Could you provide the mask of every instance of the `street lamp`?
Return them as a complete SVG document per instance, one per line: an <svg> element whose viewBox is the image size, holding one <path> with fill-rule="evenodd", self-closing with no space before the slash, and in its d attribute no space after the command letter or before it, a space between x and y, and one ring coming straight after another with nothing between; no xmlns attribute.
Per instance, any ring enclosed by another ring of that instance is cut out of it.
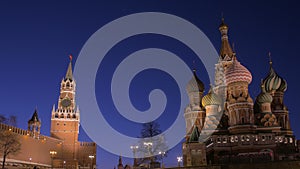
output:
<svg viewBox="0 0 300 169"><path fill-rule="evenodd" d="M139 147L137 146L130 146L131 150L133 151L134 159L134 166L137 166L137 161L136 152Z"/></svg>
<svg viewBox="0 0 300 169"><path fill-rule="evenodd" d="M96 157L93 155L89 155L89 157L91 160L91 169L93 169L93 159Z"/></svg>
<svg viewBox="0 0 300 169"><path fill-rule="evenodd" d="M54 156L58 153L57 152L52 150L50 151L51 161L51 168L53 169L53 160Z"/></svg>
<svg viewBox="0 0 300 169"><path fill-rule="evenodd" d="M178 163L178 167L180 167L180 163L182 162L183 157L182 156L178 156L177 159Z"/></svg>
<svg viewBox="0 0 300 169"><path fill-rule="evenodd" d="M148 148L148 155L150 159L150 164L151 166L153 162L154 162L152 154L152 147L153 143L151 142L144 142L144 146Z"/></svg>
<svg viewBox="0 0 300 169"><path fill-rule="evenodd" d="M153 144L152 142L144 142L144 146L146 146L148 148L149 156L153 156L152 155L151 149Z"/></svg>
<svg viewBox="0 0 300 169"><path fill-rule="evenodd" d="M164 168L163 157L164 159L165 152L161 151L158 153L161 155L161 159L162 163L161 161L162 165L161 163L162 167L163 168Z"/></svg>
<svg viewBox="0 0 300 169"><path fill-rule="evenodd" d="M31 157L29 158L30 164L31 166L32 164L32 158Z"/></svg>

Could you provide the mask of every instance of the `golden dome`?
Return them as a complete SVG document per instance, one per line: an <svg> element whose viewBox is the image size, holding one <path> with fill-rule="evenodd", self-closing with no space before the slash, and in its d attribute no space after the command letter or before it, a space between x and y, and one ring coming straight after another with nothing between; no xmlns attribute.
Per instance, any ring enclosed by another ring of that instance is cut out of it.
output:
<svg viewBox="0 0 300 169"><path fill-rule="evenodd" d="M205 107L209 105L219 105L221 104L221 100L219 96L213 92L213 90L211 86L210 90L207 95L203 97L202 101L202 105Z"/></svg>

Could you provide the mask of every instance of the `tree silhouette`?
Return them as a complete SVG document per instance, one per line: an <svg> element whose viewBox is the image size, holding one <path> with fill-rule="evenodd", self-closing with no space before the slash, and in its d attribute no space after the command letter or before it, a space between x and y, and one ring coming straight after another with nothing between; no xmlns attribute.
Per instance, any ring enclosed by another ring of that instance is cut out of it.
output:
<svg viewBox="0 0 300 169"><path fill-rule="evenodd" d="M20 144L19 139L16 133L15 133L10 130L6 130L0 129L0 152L1 152L3 156L2 165L2 169L4 169L6 160L6 157L10 154L15 154L19 152L21 147L21 142ZM16 125L16 118L14 117L10 117L10 119L6 119L4 116L0 116L1 123L12 124Z"/></svg>

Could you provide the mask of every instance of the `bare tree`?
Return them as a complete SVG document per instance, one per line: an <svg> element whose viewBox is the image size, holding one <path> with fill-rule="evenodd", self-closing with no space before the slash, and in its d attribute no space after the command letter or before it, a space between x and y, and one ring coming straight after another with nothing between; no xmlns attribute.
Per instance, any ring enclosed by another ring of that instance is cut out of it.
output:
<svg viewBox="0 0 300 169"><path fill-rule="evenodd" d="M2 169L4 169L6 160L6 157L10 154L15 154L19 152L21 147L21 142L20 144L19 139L16 133L15 133L10 130L4 130L0 129L0 151L3 157L2 164ZM4 117L5 116L0 116L0 122L5 122L11 124L16 124L16 119L15 117L11 117L9 120Z"/></svg>
<svg viewBox="0 0 300 169"><path fill-rule="evenodd" d="M164 135L159 135L163 132L160 130L160 126L158 123L154 122L150 122L148 123L144 123L141 132L141 138L139 142L138 150L137 150L140 155L144 158L140 158L138 163L140 164L145 162L147 161L151 163L153 163L158 160L160 160L166 156L168 148L166 142Z"/></svg>

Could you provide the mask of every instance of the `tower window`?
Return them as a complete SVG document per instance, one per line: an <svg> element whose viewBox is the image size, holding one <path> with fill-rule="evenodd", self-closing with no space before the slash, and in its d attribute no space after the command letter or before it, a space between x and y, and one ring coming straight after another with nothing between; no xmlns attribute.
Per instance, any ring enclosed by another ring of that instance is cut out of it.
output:
<svg viewBox="0 0 300 169"><path fill-rule="evenodd" d="M67 81L66 87L70 87L70 83L68 82Z"/></svg>
<svg viewBox="0 0 300 169"><path fill-rule="evenodd" d="M77 115L73 114L72 118L76 118L76 116Z"/></svg>
<svg viewBox="0 0 300 169"><path fill-rule="evenodd" d="M62 114L61 113L60 118L64 118L64 114Z"/></svg>
<svg viewBox="0 0 300 169"><path fill-rule="evenodd" d="M59 116L57 112L55 115L55 118L58 118Z"/></svg>
<svg viewBox="0 0 300 169"><path fill-rule="evenodd" d="M70 113L69 115L68 113L67 118L71 118Z"/></svg>

